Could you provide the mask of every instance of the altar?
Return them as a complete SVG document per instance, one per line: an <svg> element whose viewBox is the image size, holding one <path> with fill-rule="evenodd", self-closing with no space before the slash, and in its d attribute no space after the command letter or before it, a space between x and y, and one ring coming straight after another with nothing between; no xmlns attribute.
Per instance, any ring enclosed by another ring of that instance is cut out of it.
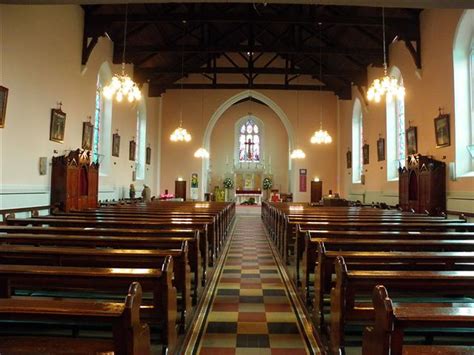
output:
<svg viewBox="0 0 474 355"><path fill-rule="evenodd" d="M237 204L241 204L241 203L250 199L250 198L254 198L256 204L261 205L262 199L262 191L258 190L236 190L235 192L236 200Z"/></svg>

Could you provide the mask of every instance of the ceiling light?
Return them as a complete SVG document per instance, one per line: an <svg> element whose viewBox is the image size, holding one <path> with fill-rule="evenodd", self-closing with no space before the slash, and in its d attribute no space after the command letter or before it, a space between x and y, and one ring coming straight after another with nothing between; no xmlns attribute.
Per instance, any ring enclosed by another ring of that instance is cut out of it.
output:
<svg viewBox="0 0 474 355"><path fill-rule="evenodd" d="M135 101L139 101L142 97L141 92L137 85L125 72L125 62L126 40L127 29L128 19L128 3L126 6L125 15L124 38L124 43L122 57L122 67L121 74L115 74L112 79L110 83L103 88L103 94L107 99L111 99L115 96L116 102L122 102L125 97L131 104Z"/></svg>
<svg viewBox="0 0 474 355"><path fill-rule="evenodd" d="M322 54L321 50L322 44L321 27L322 23L319 23L319 38L320 42L319 49L319 80L321 81L319 89L320 116L320 127L319 131L314 132L314 133L310 140L311 144L329 144L332 142L332 138L326 130L323 130L322 119L322 98L321 94L322 72Z"/></svg>
<svg viewBox="0 0 474 355"><path fill-rule="evenodd" d="M294 150L293 150L290 156L291 159L304 159L306 156L302 149L296 149Z"/></svg>
<svg viewBox="0 0 474 355"><path fill-rule="evenodd" d="M181 69L181 78L180 101L180 115L179 126L173 132L170 136L170 140L174 142L187 142L191 141L191 135L186 129L182 127L183 105L183 88L184 66L184 47L182 48ZM183 39L186 31L184 26L186 22L183 20Z"/></svg>
<svg viewBox="0 0 474 355"><path fill-rule="evenodd" d="M368 101L374 101L377 103L381 101L382 96L386 95L387 100L391 100L395 96L401 99L405 96L405 88L399 84L397 79L393 77L388 75L387 70L386 50L385 27L385 21L384 8L382 8L383 41L384 70L384 74L383 78L375 79L372 84L369 88L367 93L367 97Z"/></svg>
<svg viewBox="0 0 474 355"><path fill-rule="evenodd" d="M210 155L208 151L204 148L200 148L194 153L194 157L199 158L208 159Z"/></svg>

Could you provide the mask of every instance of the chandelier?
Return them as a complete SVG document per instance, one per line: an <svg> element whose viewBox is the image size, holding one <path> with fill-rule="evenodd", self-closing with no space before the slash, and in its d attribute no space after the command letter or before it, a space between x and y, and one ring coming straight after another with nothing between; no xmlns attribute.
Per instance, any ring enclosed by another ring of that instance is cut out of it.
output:
<svg viewBox="0 0 474 355"><path fill-rule="evenodd" d="M302 150L298 148L293 150L290 156L291 159L304 159L306 156L303 150Z"/></svg>
<svg viewBox="0 0 474 355"><path fill-rule="evenodd" d="M124 40L122 58L122 67L121 74L115 74L112 79L110 83L103 88L103 94L107 99L111 99L115 96L116 102L122 102L125 96L130 103L141 100L141 92L137 85L125 72L125 59L126 43L126 39L128 20L128 5L127 3L125 13Z"/></svg>
<svg viewBox="0 0 474 355"><path fill-rule="evenodd" d="M204 159L209 158L210 155L208 151L204 148L200 148L194 153L194 157L198 158L202 158Z"/></svg>
<svg viewBox="0 0 474 355"><path fill-rule="evenodd" d="M210 155L208 151L203 147L201 147L194 153L194 157L197 158L205 159L209 158ZM203 122L203 106L204 95L202 91L201 92L201 128L203 128L204 127Z"/></svg>
<svg viewBox="0 0 474 355"><path fill-rule="evenodd" d="M290 159L304 159L306 156L303 150L298 148L297 148L293 150L290 155ZM296 99L297 103L296 108L296 127L297 127L296 131L298 132L299 124L299 90L297 90L296 93ZM298 81L299 84L299 79L297 79ZM295 145L298 146L298 144Z"/></svg>
<svg viewBox="0 0 474 355"><path fill-rule="evenodd" d="M183 141L187 142L191 141L191 137L190 133L186 132L188 131L182 127L182 123L180 121L180 124L178 128L176 128L170 136L170 140L174 142Z"/></svg>
<svg viewBox="0 0 474 355"><path fill-rule="evenodd" d="M186 129L182 127L183 105L183 88L184 66L184 46L182 51L181 66L181 78L180 101L180 115L179 126L173 132L170 136L170 140L174 142L187 142L191 141L191 135ZM185 34L185 29L184 25L187 22L183 21L183 38Z"/></svg>
<svg viewBox="0 0 474 355"><path fill-rule="evenodd" d="M405 96L405 88L401 85L399 85L398 80L394 77L388 75L387 70L386 48L385 27L385 23L384 8L382 8L382 15L383 37L384 74L383 78L375 79L372 84L369 88L367 93L367 97L368 101L374 101L377 103L381 101L382 96L386 95L387 100L391 100L395 96L401 99Z"/></svg>
<svg viewBox="0 0 474 355"><path fill-rule="evenodd" d="M332 142L332 138L326 130L323 130L322 119L322 105L321 88L321 84L319 88L320 114L320 129L314 133L310 140L311 144L329 144ZM322 54L321 50L322 44L321 27L322 23L320 21L319 26L319 38L320 42L319 51L319 80L322 81Z"/></svg>
<svg viewBox="0 0 474 355"><path fill-rule="evenodd" d="M314 133L310 140L312 144L327 144L332 143L332 138L327 131L322 129L322 123L321 126L319 130Z"/></svg>

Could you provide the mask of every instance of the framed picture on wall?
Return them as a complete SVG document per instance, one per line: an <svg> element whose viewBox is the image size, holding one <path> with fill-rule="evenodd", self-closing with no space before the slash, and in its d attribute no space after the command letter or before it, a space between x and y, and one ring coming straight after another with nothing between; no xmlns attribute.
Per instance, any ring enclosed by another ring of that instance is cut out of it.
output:
<svg viewBox="0 0 474 355"><path fill-rule="evenodd" d="M120 147L120 136L118 133L114 133L113 135L112 144L112 156L117 157L119 157Z"/></svg>
<svg viewBox="0 0 474 355"><path fill-rule="evenodd" d="M364 144L362 148L363 158L363 165L369 164L369 146L368 144Z"/></svg>
<svg viewBox="0 0 474 355"><path fill-rule="evenodd" d="M449 114L441 114L434 119L434 123L436 140L436 147L438 148L450 146L450 126L449 121L450 117Z"/></svg>
<svg viewBox="0 0 474 355"><path fill-rule="evenodd" d="M351 169L352 167L352 153L350 149L349 149L346 154L346 167L347 169Z"/></svg>
<svg viewBox="0 0 474 355"><path fill-rule="evenodd" d="M135 160L136 152L136 142L133 140L132 139L129 143L129 160L133 161Z"/></svg>
<svg viewBox="0 0 474 355"><path fill-rule="evenodd" d="M7 106L8 90L6 87L0 86L0 128L2 128L5 126L6 110Z"/></svg>
<svg viewBox="0 0 474 355"><path fill-rule="evenodd" d="M60 109L51 109L50 136L50 140L55 142L62 143L64 142L65 123L66 119L66 114Z"/></svg>
<svg viewBox="0 0 474 355"><path fill-rule="evenodd" d="M89 122L83 122L82 141L82 149L87 150L92 150L93 132L94 126Z"/></svg>
<svg viewBox="0 0 474 355"><path fill-rule="evenodd" d="M377 141L377 155L378 161L384 161L385 159L385 139L383 138L379 138Z"/></svg>
<svg viewBox="0 0 474 355"><path fill-rule="evenodd" d="M406 136L407 154L409 155L418 153L417 152L417 127L409 127L406 131Z"/></svg>
<svg viewBox="0 0 474 355"><path fill-rule="evenodd" d="M146 150L146 164L149 165L151 164L151 147L147 147Z"/></svg>

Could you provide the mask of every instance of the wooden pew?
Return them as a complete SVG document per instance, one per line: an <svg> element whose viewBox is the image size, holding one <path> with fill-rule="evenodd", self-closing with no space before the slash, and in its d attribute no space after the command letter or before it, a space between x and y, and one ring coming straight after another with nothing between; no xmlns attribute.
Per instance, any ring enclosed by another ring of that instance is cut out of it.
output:
<svg viewBox="0 0 474 355"><path fill-rule="evenodd" d="M38 227L16 226L0 226L0 238L8 238L9 242L21 244L23 240L41 245L61 245L107 247L135 249L170 247L176 247L177 243L184 241L188 241L189 253L189 259L191 270L194 274L195 296L192 297L197 297L199 285L205 286L207 271L207 250L207 239L202 237L198 230L186 229L164 229L160 230L148 229L109 228L71 227ZM27 237L28 234L40 235L44 236L49 235L57 235L59 238L53 237L49 238L37 236L36 242L33 236ZM23 234L15 239L11 234ZM6 237L1 233L7 233L11 236Z"/></svg>
<svg viewBox="0 0 474 355"><path fill-rule="evenodd" d="M214 237L209 238L207 232L208 222L198 222L182 221L182 222L166 220L167 221L137 220L99 220L77 219L35 217L37 218L19 219L7 219L7 225L14 226L42 226L46 225L52 227L68 227L91 228L133 229L134 230L142 229L157 230L164 230L176 228L183 229L196 229L200 231L207 243L208 251L206 251L208 263L212 267L216 254ZM209 241L214 244L209 246Z"/></svg>
<svg viewBox="0 0 474 355"><path fill-rule="evenodd" d="M474 307L452 307L441 304L394 304L390 298L384 286L379 285L374 288L372 299L375 313L375 320L374 325L366 328L364 332L362 352L363 355L384 355L437 354L463 355L474 353L474 346L447 346L443 345L419 346L404 346L404 329L412 327L427 328L474 328Z"/></svg>
<svg viewBox="0 0 474 355"><path fill-rule="evenodd" d="M362 322L369 323L374 320L374 310L371 304L357 302L358 296L371 294L375 286L383 284L393 292L402 293L407 292L419 294L440 295L444 294L455 295L474 295L474 271L411 271L403 270L399 271L391 270L348 270L343 257L336 257L336 282L334 287L331 291L331 316L330 339L330 351L334 354L339 354L344 351L344 326L350 322Z"/></svg>
<svg viewBox="0 0 474 355"><path fill-rule="evenodd" d="M453 252L423 251L424 241L420 241L418 245L412 243L408 244L416 251L392 251L398 248L390 243L388 245L380 244L371 246L364 251L345 250L327 251L324 242L318 242L318 261L315 267L314 288L313 313L316 325L321 329L324 323L324 294L329 294L331 287L331 278L335 271L335 261L338 256L343 257L348 268L355 270L361 269L366 270L370 269L379 270L390 270L392 269L401 270L469 270L474 271L474 243L471 247L472 251L468 252L464 251ZM443 250L443 241L440 242L441 246L435 247L436 243L429 243L433 246L428 249L434 249ZM459 250L465 249L462 245ZM346 249L351 249L348 244ZM391 251L386 251L389 249L394 249Z"/></svg>
<svg viewBox="0 0 474 355"><path fill-rule="evenodd" d="M145 292L151 292L153 296L152 304L142 304L140 308L141 318L160 326L163 346L165 352L173 353L176 346L177 334L176 329L177 297L175 288L172 284L173 264L172 257L168 256L165 260L161 269L140 269L67 267L45 266L36 266L32 269L30 265L0 265L0 298L12 298L15 289L44 291L44 290L67 291L72 290L86 292L104 292L103 297L111 293L125 293L131 282L139 282Z"/></svg>
<svg viewBox="0 0 474 355"><path fill-rule="evenodd" d="M305 232L304 252L300 258L296 257L295 264L296 281L301 283L304 298L308 295L308 288L310 276L313 272L318 256L317 246L319 242L326 242L328 246L333 246L338 250L350 249L355 250L409 250L425 245L413 241L423 241L428 240L427 247L435 240L446 240L442 247L433 246L430 250L469 251L470 245L469 239L474 239L474 233L470 232L447 232L425 231L318 231L312 230ZM447 243L454 240L466 240L462 242ZM401 243L402 240L410 240L413 242ZM368 242L368 240L375 240L375 242ZM384 243L385 239L389 242Z"/></svg>
<svg viewBox="0 0 474 355"><path fill-rule="evenodd" d="M420 231L447 231L470 232L474 232L474 223L468 223L464 220L445 220L431 221L429 216L424 222L415 221L409 222L407 220L391 221L387 221L382 219L368 220L363 220L357 219L351 222L317 221L309 221L297 223L291 230L291 237L283 236L282 249L283 257L288 261L288 243L290 239L294 241L295 251L297 258L301 256L304 251L304 232L308 230L351 231L403 231L407 232Z"/></svg>
<svg viewBox="0 0 474 355"><path fill-rule="evenodd" d="M48 216L43 216L40 218L51 219L64 219L72 221L82 220L97 221L137 222L164 223L172 224L175 227L181 224L183 228L188 228L189 224L193 224L193 229L200 229L204 231L201 226L206 225L208 239L209 251L213 257L217 257L220 249L220 246L224 239L224 234L220 231L214 215L202 215L188 214L184 215L178 214L149 213L137 210L133 213L124 214L119 212L107 213L98 212L94 213L88 213L83 211L75 212L61 213Z"/></svg>
<svg viewBox="0 0 474 355"><path fill-rule="evenodd" d="M35 298L9 299L0 299L0 321L36 321L66 323L74 322L107 323L112 324L113 340L104 340L81 338L58 338L23 336L0 336L0 354L6 354L13 352L17 353L30 354L46 353L51 354L63 354L65 349L70 348L82 353L112 352L117 355L151 355L150 342L150 335L148 326L140 321L140 309L142 297L142 291L139 283L133 282L130 286L124 303L81 301L48 300Z"/></svg>
<svg viewBox="0 0 474 355"><path fill-rule="evenodd" d="M188 244L188 260L191 270L194 274L192 301L196 304L200 286L201 284L200 280L204 280L205 269L201 268L202 263L197 241L192 237L167 237L157 238L153 237L101 236L100 237L62 234L56 229L56 233L48 234L34 234L16 233L0 234L0 243L19 245L84 247L103 248L130 249L136 250L137 248L154 250L159 249L164 249L181 248L183 243ZM33 229L37 232L51 232L51 228L39 227L13 227L18 229L14 229L14 232L28 231L29 229Z"/></svg>
<svg viewBox="0 0 474 355"><path fill-rule="evenodd" d="M305 258L312 258L315 256L316 246L311 244L311 240L318 241L318 238L361 239L426 239L468 239L474 237L474 232L461 232L445 231L443 227L438 230L425 230L416 228L404 230L377 230L365 231L339 230L335 231L331 230L317 230L311 229L307 230L302 228L298 228L298 241L295 245L295 270L296 280L299 285L300 279L300 270L306 265L310 265L309 273L314 269L310 266L316 261L313 259L308 262Z"/></svg>
<svg viewBox="0 0 474 355"><path fill-rule="evenodd" d="M119 249L100 249L88 247L84 247L56 246L52 247L46 246L32 246L0 244L0 264L42 265L61 266L96 267L121 268L160 268L168 255L172 256L174 263L174 284L180 296L181 317L180 330L185 331L186 319L191 310L190 279L190 271L188 261L188 247L187 242L183 242L180 249L141 250Z"/></svg>

